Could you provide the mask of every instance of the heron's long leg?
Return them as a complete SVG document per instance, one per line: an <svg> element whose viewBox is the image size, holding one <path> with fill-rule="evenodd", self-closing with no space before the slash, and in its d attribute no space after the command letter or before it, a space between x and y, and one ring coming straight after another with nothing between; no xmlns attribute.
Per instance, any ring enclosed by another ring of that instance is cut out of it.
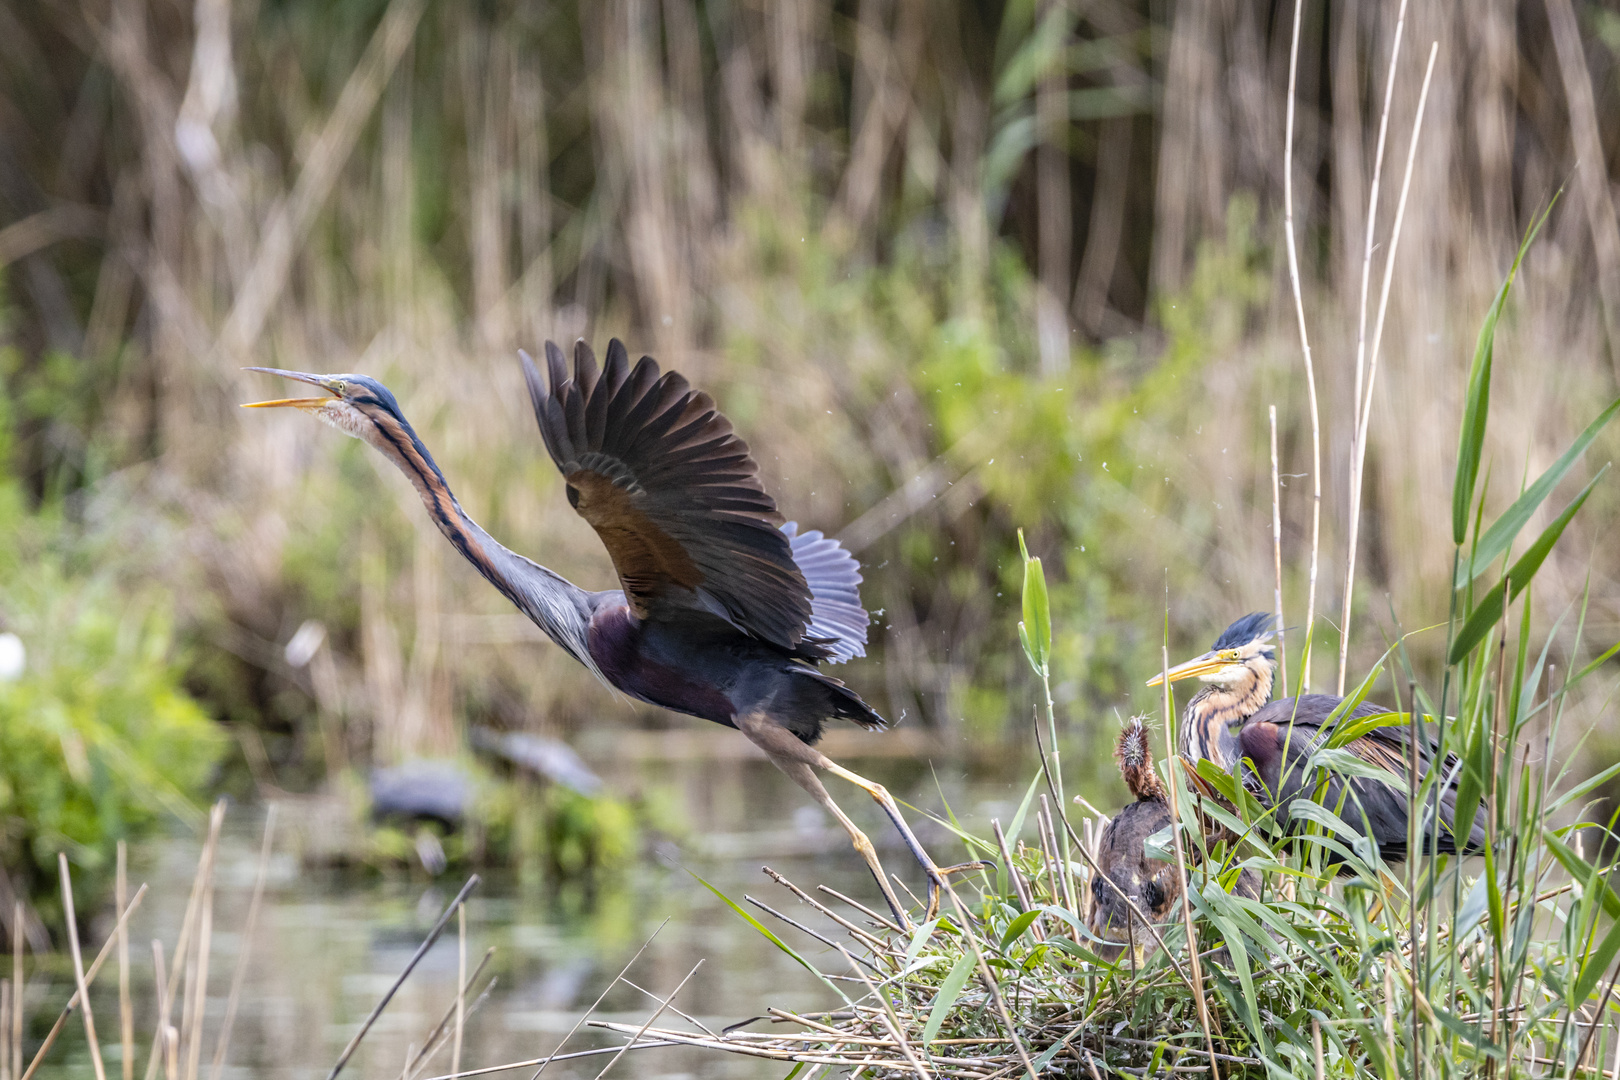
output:
<svg viewBox="0 0 1620 1080"><path fill-rule="evenodd" d="M803 788L837 819L849 835L855 849L867 863L900 927L908 933L913 928L911 920L896 894L869 838L842 810L831 797L810 765L800 761L788 760L772 755L772 760L778 767Z"/></svg>
<svg viewBox="0 0 1620 1080"><path fill-rule="evenodd" d="M945 888L945 874L978 869L987 864L973 862L942 868L933 861L909 827L892 795L881 785L824 758L823 768L867 791L889 818L928 877L929 891L926 918L933 918L938 912L941 890Z"/></svg>
<svg viewBox="0 0 1620 1080"><path fill-rule="evenodd" d="M802 741L762 711L734 715L733 722L740 731L764 751L773 763L805 790L837 819L849 835L853 845L871 870L898 924L909 932L914 925L893 889L870 840L833 800L814 770L832 766L830 759Z"/></svg>
<svg viewBox="0 0 1620 1080"><path fill-rule="evenodd" d="M939 869L910 829L893 797L882 785L861 776L827 759L824 767L827 771L848 781L866 791L878 804L889 818L918 862L929 875L931 885L938 884L934 879L939 873Z"/></svg>

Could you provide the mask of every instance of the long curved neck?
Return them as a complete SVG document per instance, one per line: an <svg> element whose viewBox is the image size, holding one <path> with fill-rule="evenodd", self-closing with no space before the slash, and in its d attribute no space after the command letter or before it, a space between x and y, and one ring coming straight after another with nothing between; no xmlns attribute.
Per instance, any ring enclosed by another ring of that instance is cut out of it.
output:
<svg viewBox="0 0 1620 1080"><path fill-rule="evenodd" d="M1241 754L1237 737L1231 732L1231 727L1259 711L1270 698L1273 678L1270 666L1262 664L1250 667L1251 678L1235 685L1208 684L1196 694L1188 704L1181 727L1180 754L1190 761L1209 759L1226 771L1232 771L1239 762Z"/></svg>
<svg viewBox="0 0 1620 1080"><path fill-rule="evenodd" d="M388 414L376 419L364 439L397 465L415 487L434 523L458 551L487 579L557 644L594 672L600 674L590 656L586 638L591 613L587 593L564 578L501 545L467 515L456 500L438 466L409 424Z"/></svg>

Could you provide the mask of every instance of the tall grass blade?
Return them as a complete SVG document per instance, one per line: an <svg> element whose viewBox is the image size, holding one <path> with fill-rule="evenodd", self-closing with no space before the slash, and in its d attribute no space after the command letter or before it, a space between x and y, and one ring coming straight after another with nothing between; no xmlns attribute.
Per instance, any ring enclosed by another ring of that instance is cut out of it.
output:
<svg viewBox="0 0 1620 1080"><path fill-rule="evenodd" d="M1471 563L1459 563L1453 587L1460 589L1483 573L1504 554L1535 511L1567 473L1575 461L1620 410L1619 397L1595 419L1581 433L1560 458L1520 495L1510 507L1485 530L1473 552Z"/></svg>
<svg viewBox="0 0 1620 1080"><path fill-rule="evenodd" d="M1489 591L1469 614L1452 645L1448 660L1451 665L1459 664L1480 643L1503 614L1505 603L1515 598L1531 580L1570 521L1609 467L1605 465L1513 565L1505 578Z"/></svg>
<svg viewBox="0 0 1620 1080"><path fill-rule="evenodd" d="M1565 843L1551 828L1543 829L1543 839L1555 857L1574 878L1583 879L1591 877L1594 867ZM1606 914L1615 919L1620 919L1620 896L1600 875L1595 880L1594 887Z"/></svg>
<svg viewBox="0 0 1620 1080"><path fill-rule="evenodd" d="M1556 194L1546 209L1530 226L1481 326L1470 371L1465 409L1460 434L1457 469L1453 492L1453 540L1459 546L1466 541L1469 511L1472 506L1486 428L1496 328L1509 292L1523 258L1557 201Z"/></svg>

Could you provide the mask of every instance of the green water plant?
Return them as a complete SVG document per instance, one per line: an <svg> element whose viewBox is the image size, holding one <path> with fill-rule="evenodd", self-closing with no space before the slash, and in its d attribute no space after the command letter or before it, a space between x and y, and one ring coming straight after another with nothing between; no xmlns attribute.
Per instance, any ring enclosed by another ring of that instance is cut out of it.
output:
<svg viewBox="0 0 1620 1080"><path fill-rule="evenodd" d="M1620 896L1611 885L1616 819L1587 820L1595 790L1620 774L1620 762L1582 779L1572 773L1573 714L1603 707L1584 684L1606 672L1620 644L1589 658L1585 602L1545 629L1533 625L1528 599L1535 576L1606 470L1600 468L1532 535L1529 525L1620 405L1603 407L1575 443L1494 520L1487 520L1481 468L1497 320L1509 295L1510 273L1482 329L1470 368L1456 476L1455 589L1451 613L1440 625L1395 633L1384 656L1346 698L1345 716L1382 684L1394 708L1334 729L1306 761L1319 799L1329 773L1361 767L1340 748L1373 725L1404 725L1443 748L1425 774L1383 778L1408 798L1409 850L1438 822L1422 812L1442 785L1456 784L1460 820L1485 807L1489 845L1477 860L1443 856L1392 866L1345 822L1344 809L1302 797L1288 806L1291 832L1233 776L1202 763L1203 794L1192 792L1180 767L1165 769L1180 818L1147 842L1149 855L1175 864L1186 883L1184 900L1163 925L1141 927L1133 949L1105 949L1086 919L1100 821L1037 805L1037 791L1055 792L1056 755L1048 756L1009 825L971 832L949 814L940 820L974 856L999 865L955 886L967 917L950 910L909 934L841 919L851 931L836 972L853 1001L824 1016L774 1013L797 1030L715 1038L672 1028L647 1035L797 1063L789 1076L821 1076L844 1067L871 1076L1158 1075L1170 1069L1241 1077L1597 1077L1617 1050L1616 958L1620 955ZM1041 564L1025 553L1021 645L1043 686L1050 677L1050 615ZM1408 646L1416 634L1442 634L1441 669L1422 671ZM1035 734L1050 755L1051 707L1037 704ZM1256 894L1233 889L1245 872L1260 883Z"/></svg>

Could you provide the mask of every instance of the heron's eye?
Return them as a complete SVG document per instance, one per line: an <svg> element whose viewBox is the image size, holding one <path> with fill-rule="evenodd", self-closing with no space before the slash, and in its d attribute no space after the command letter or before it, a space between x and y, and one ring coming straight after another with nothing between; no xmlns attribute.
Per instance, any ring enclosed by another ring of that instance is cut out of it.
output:
<svg viewBox="0 0 1620 1080"><path fill-rule="evenodd" d="M1220 659L1225 661L1232 662L1239 660L1240 656L1237 650L1226 650L1220 655Z"/></svg>
<svg viewBox="0 0 1620 1080"><path fill-rule="evenodd" d="M577 510L579 506L579 491L574 485L566 485L566 495L570 506Z"/></svg>
<svg viewBox="0 0 1620 1080"><path fill-rule="evenodd" d="M334 380L331 384L331 390L340 396L346 394L348 388L346 382L342 380Z"/></svg>

